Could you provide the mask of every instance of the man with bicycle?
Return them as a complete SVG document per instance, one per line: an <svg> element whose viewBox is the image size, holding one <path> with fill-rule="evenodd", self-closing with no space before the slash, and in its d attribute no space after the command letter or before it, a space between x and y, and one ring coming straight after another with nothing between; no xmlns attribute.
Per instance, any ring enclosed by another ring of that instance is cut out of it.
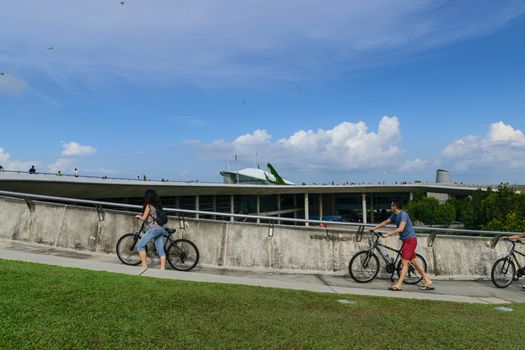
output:
<svg viewBox="0 0 525 350"><path fill-rule="evenodd" d="M432 282L418 261L415 253L417 245L417 237L408 213L402 210L402 205L397 201L392 201L391 204L392 215L386 220L370 229L371 232L390 224L394 224L398 227L396 229L382 234L382 237L385 238L390 236L399 235L403 243L401 248L402 270L398 281L389 288L392 291L402 291L402 285L408 273L409 263L410 263L416 268L423 278L423 286L419 289L426 290L433 290Z"/></svg>

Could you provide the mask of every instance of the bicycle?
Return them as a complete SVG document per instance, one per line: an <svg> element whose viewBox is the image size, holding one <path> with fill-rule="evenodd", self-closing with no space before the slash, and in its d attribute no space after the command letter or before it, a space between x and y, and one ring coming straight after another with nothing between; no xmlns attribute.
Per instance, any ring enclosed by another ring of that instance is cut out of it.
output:
<svg viewBox="0 0 525 350"><path fill-rule="evenodd" d="M379 260L375 252L379 252L386 265L385 271L390 274L391 281L394 281L394 272L399 278L402 268L402 262L400 258L401 254L401 250L390 247L380 243L381 233L371 231L374 236L371 240L372 244L368 249L360 251L353 256L349 263L349 272L352 279L359 283L367 283L372 281L378 275L380 268ZM404 283L411 285L419 283L423 278L414 266L410 262L407 276ZM427 264L424 258L420 254L415 255L426 273L427 270ZM396 258L391 258L387 251L387 249L397 253ZM386 248L382 250L379 247Z"/></svg>
<svg viewBox="0 0 525 350"><path fill-rule="evenodd" d="M176 232L176 228L165 228L165 232L163 236L166 238L164 245L167 260L173 269L181 271L190 271L199 263L199 251L197 247L192 241L185 239L174 239L172 235ZM136 248L136 244L145 232L145 222L143 222L137 232L124 234L117 242L116 247L116 252L118 257L121 262L127 265L137 266L141 262L140 257ZM148 250L148 245L152 250L152 240L146 246L146 253Z"/></svg>
<svg viewBox="0 0 525 350"><path fill-rule="evenodd" d="M494 285L498 288L505 288L509 286L514 280L518 280L521 276L525 275L525 265L523 268L520 264L517 258L515 253L525 257L525 254L520 252L516 250L516 244L521 244L521 240L515 240L504 238L504 240L512 243L512 247L506 256L496 260L492 267L491 272L491 278ZM516 264L518 268L516 271Z"/></svg>

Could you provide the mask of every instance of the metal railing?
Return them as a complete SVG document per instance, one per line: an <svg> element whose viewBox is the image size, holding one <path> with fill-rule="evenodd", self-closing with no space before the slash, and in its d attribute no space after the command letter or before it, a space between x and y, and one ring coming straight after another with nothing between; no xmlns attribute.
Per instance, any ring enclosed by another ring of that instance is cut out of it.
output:
<svg viewBox="0 0 525 350"><path fill-rule="evenodd" d="M346 226L351 227L358 227L357 233L363 234L366 227L374 227L376 224L368 224L352 222L343 222L319 220L266 216L247 214L242 214L196 210L173 208L164 208L165 212L177 214L182 217L184 214L227 217L231 218L262 221L269 221L262 224L270 224L272 227L277 222L283 222L308 224ZM32 199L39 200L93 206L99 210L104 207L121 208L127 209L142 210L142 206L130 204L90 200L43 195L15 192L0 190L0 195L5 196L25 199L28 206L33 206ZM464 233L472 235L489 235L494 236L491 246L493 248L502 235L508 235L519 234L519 232L491 231L481 230L455 229L417 226L413 228L417 231L424 231L431 232L429 239L429 246L431 246L438 233ZM386 227L395 227L391 225Z"/></svg>

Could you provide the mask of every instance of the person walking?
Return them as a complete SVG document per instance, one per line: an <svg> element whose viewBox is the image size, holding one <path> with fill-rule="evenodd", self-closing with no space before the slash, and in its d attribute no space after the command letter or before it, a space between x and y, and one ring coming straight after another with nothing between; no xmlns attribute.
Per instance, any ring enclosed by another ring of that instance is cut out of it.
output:
<svg viewBox="0 0 525 350"><path fill-rule="evenodd" d="M74 176L76 177L80 176L78 174L78 170L76 167L74 170Z"/></svg>
<svg viewBox="0 0 525 350"><path fill-rule="evenodd" d="M374 231L392 223L396 225L397 229L381 234L385 238L391 236L398 235L402 242L401 252L402 264L402 270L398 281L392 285L389 289L393 291L402 291L402 285L406 277L410 263L416 268L423 278L423 286L419 289L424 290L435 290L432 286L432 282L417 259L415 251L417 246L417 237L413 225L407 212L402 210L402 204L397 201L392 201L391 204L392 215L386 220L370 229L370 231Z"/></svg>
<svg viewBox="0 0 525 350"><path fill-rule="evenodd" d="M166 255L164 249L164 243L163 236L165 229L156 222L157 215L156 213L157 209L162 210L161 202L156 192L151 189L147 189L144 195L143 215L136 215L136 218L146 222L146 231L142 238L138 241L136 249L139 253L142 268L138 275L140 275L148 269L147 256L145 249L146 246L149 241L154 240L157 252L160 258L160 269L165 271Z"/></svg>

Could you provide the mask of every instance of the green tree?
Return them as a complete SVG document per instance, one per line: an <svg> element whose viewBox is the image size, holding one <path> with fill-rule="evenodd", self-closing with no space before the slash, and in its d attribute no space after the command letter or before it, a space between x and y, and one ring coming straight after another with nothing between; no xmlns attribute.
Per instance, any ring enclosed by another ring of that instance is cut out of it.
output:
<svg viewBox="0 0 525 350"><path fill-rule="evenodd" d="M487 224L482 226L482 230L497 231L520 232L525 232L525 220L522 215L515 211L510 211L512 212L507 213L504 218L500 219L501 218L494 218Z"/></svg>
<svg viewBox="0 0 525 350"><path fill-rule="evenodd" d="M435 223L435 216L439 203L437 199L428 197L424 197L416 201L411 202L407 208L407 210L412 219L423 222L425 224L429 225Z"/></svg>
<svg viewBox="0 0 525 350"><path fill-rule="evenodd" d="M434 223L439 225L448 226L454 222L456 218L456 209L453 203L452 203L448 201L444 204L440 204L436 209L435 215L435 219Z"/></svg>
<svg viewBox="0 0 525 350"><path fill-rule="evenodd" d="M456 219L464 224L464 227L470 229L475 229L475 215L473 206L472 201L470 197L466 197L457 201L456 214Z"/></svg>
<svg viewBox="0 0 525 350"><path fill-rule="evenodd" d="M414 196L414 200L407 205L407 210L413 219L420 221L427 225L435 224L442 225L450 225L453 221L457 220L463 223L465 228L477 230L482 229L486 230L509 231L525 231L525 194L518 193L515 188L506 184L502 184L495 190L489 187L486 191L478 190L474 192L468 197L457 199L453 198L449 200L444 204L440 204L435 198L428 198L422 195Z"/></svg>
<svg viewBox="0 0 525 350"><path fill-rule="evenodd" d="M412 201L414 201L416 202L422 199L427 197L425 192L421 191L415 191L417 192L413 192Z"/></svg>

